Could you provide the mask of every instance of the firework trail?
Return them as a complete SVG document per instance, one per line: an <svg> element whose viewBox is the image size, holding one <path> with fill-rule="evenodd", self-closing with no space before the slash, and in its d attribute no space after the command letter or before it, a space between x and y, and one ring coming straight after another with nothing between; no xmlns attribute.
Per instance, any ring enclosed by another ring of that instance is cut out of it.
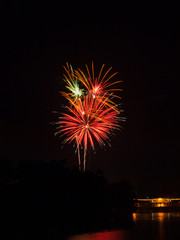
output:
<svg viewBox="0 0 180 240"><path fill-rule="evenodd" d="M80 149L83 148L84 152L83 165L82 169L85 170L86 164L86 155L88 146L94 149L95 142L98 142L100 146L104 146L105 142L109 142L109 138L112 132L120 127L118 123L119 119L118 115L120 114L116 104L112 101L112 97L121 98L118 96L114 95L113 91L118 91L122 89L110 89L111 85L112 86L122 81L117 81L112 83L108 81L116 74L116 73L107 78L106 77L111 68L100 79L104 65L102 67L99 74L98 78L94 78L94 66L92 62L92 77L86 64L87 73L87 77L80 69L74 71L71 65L68 65L64 68L66 72L66 75L64 75L64 80L67 85L65 86L70 92L61 92L62 95L68 100L70 104L66 108L66 112L61 114L58 121L56 122L57 126L57 132L54 134L59 134L63 137L65 137L64 143L75 143L77 148L78 153L79 169L82 165L80 157ZM80 88L80 84L81 85L86 89Z"/></svg>

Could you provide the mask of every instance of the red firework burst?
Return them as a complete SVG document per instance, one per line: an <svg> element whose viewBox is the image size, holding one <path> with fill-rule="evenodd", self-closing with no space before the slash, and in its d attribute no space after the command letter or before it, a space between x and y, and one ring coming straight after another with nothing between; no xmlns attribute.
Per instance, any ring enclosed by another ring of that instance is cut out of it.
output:
<svg viewBox="0 0 180 240"><path fill-rule="evenodd" d="M118 119L125 120L122 118L118 118L118 114L121 114L116 104L111 100L114 98L122 98L114 94L115 91L122 91L122 89L117 88L113 86L123 81L109 81L116 73L113 74L108 77L108 73L110 72L111 68L110 68L102 75L104 64L103 64L99 73L98 77L95 77L94 70L94 65L92 62L92 68L91 75L87 64L86 66L87 74L83 73L83 71L79 69L74 71L71 65L67 64L66 68L65 66L66 75L64 75L64 80L66 84L66 88L70 92L60 92L69 102L69 106L66 106L67 112L61 114L59 121L55 123L58 125L56 134L60 134L65 137L64 143L70 143L74 142L77 146L79 165L81 170L80 149L84 148L84 157L83 168L85 171L86 159L86 154L88 146L91 146L94 150L95 141L97 141L101 146L105 145L105 142L109 142L109 136L113 130L119 128Z"/></svg>
<svg viewBox="0 0 180 240"><path fill-rule="evenodd" d="M79 145L83 146L84 150L84 168L85 170L86 153L89 141L92 148L94 148L94 140L96 140L101 146L106 144L105 143L109 139L108 135L110 134L112 130L119 127L118 123L117 112L109 107L110 108L105 107L104 101L100 101L97 99L92 97L92 95L88 95L82 99L78 99L72 107L67 107L68 113L63 113L58 122L57 121L58 127L57 135L59 132L63 136L67 136L64 142L68 142L70 143L74 141L76 142L78 150L79 155ZM80 164L80 158L79 161Z"/></svg>

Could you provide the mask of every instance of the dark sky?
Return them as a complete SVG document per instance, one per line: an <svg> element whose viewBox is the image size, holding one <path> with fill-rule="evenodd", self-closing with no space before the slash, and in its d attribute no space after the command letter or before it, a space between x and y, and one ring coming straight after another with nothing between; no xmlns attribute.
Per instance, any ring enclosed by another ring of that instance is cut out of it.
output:
<svg viewBox="0 0 180 240"><path fill-rule="evenodd" d="M3 7L1 25L1 29L3 68L1 94L1 103L2 107L1 114L1 148L0 157L15 160L32 160L67 159L67 165L72 166L73 162L77 160L72 146L68 145L61 149L61 139L53 136L55 128L49 123L57 119L51 111L61 111L61 104L64 103L58 91L63 89L62 76L64 72L62 67L67 61L75 67L79 67L83 69L85 64L90 65L93 59L97 73L103 63L108 67L112 66L114 72L118 71L118 76L123 82L123 103L124 115L127 119L122 131L112 137L112 148L101 149L97 146L96 154L90 152L88 156L88 169L93 170L101 168L110 181L118 181L123 178L129 179L135 186L137 191L151 193L155 189L167 189L167 192L179 192L180 187L179 164L180 157L179 124L180 117L179 112L179 73L180 31L177 6L171 4L150 2L145 4L135 1L134 3L102 2L86 2L82 3L67 1L66 3L49 1L44 2L28 1L7 1Z"/></svg>

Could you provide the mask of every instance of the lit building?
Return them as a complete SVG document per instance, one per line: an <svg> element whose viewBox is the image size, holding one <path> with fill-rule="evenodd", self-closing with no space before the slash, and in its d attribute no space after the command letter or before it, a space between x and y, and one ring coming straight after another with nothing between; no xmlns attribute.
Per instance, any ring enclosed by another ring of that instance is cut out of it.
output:
<svg viewBox="0 0 180 240"><path fill-rule="evenodd" d="M180 198L148 198L146 199L135 199L135 203L134 206L139 209L154 208L171 208L180 207Z"/></svg>

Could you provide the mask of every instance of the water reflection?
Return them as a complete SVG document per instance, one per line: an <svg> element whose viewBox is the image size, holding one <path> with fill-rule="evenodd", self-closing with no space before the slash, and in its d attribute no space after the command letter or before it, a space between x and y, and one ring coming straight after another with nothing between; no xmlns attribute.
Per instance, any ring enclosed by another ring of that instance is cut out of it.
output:
<svg viewBox="0 0 180 240"><path fill-rule="evenodd" d="M118 230L116 231L108 231L96 233L86 234L73 236L68 238L67 240L127 240L128 238L128 232L125 230Z"/></svg>
<svg viewBox="0 0 180 240"><path fill-rule="evenodd" d="M135 224L135 225L139 226L139 223L144 223L142 224L146 227L147 226L153 230L155 230L159 240L163 240L167 238L167 228L178 218L179 220L180 216L180 213L176 212L146 212L148 213L143 212L139 212L137 213L133 213L133 220ZM146 222L146 226L145 224Z"/></svg>
<svg viewBox="0 0 180 240"><path fill-rule="evenodd" d="M82 234L76 235L66 238L66 240L157 240L155 239L162 240L174 240L180 239L180 233L179 229L180 223L180 212L138 212L132 214L134 225L134 226L128 229L122 229L115 231L108 231L86 234Z"/></svg>
<svg viewBox="0 0 180 240"><path fill-rule="evenodd" d="M138 213L134 213L132 214L133 218L133 220L136 224L137 221L155 221L159 222L170 221L171 218L175 219L176 218L180 218L180 213L178 212L136 212Z"/></svg>

